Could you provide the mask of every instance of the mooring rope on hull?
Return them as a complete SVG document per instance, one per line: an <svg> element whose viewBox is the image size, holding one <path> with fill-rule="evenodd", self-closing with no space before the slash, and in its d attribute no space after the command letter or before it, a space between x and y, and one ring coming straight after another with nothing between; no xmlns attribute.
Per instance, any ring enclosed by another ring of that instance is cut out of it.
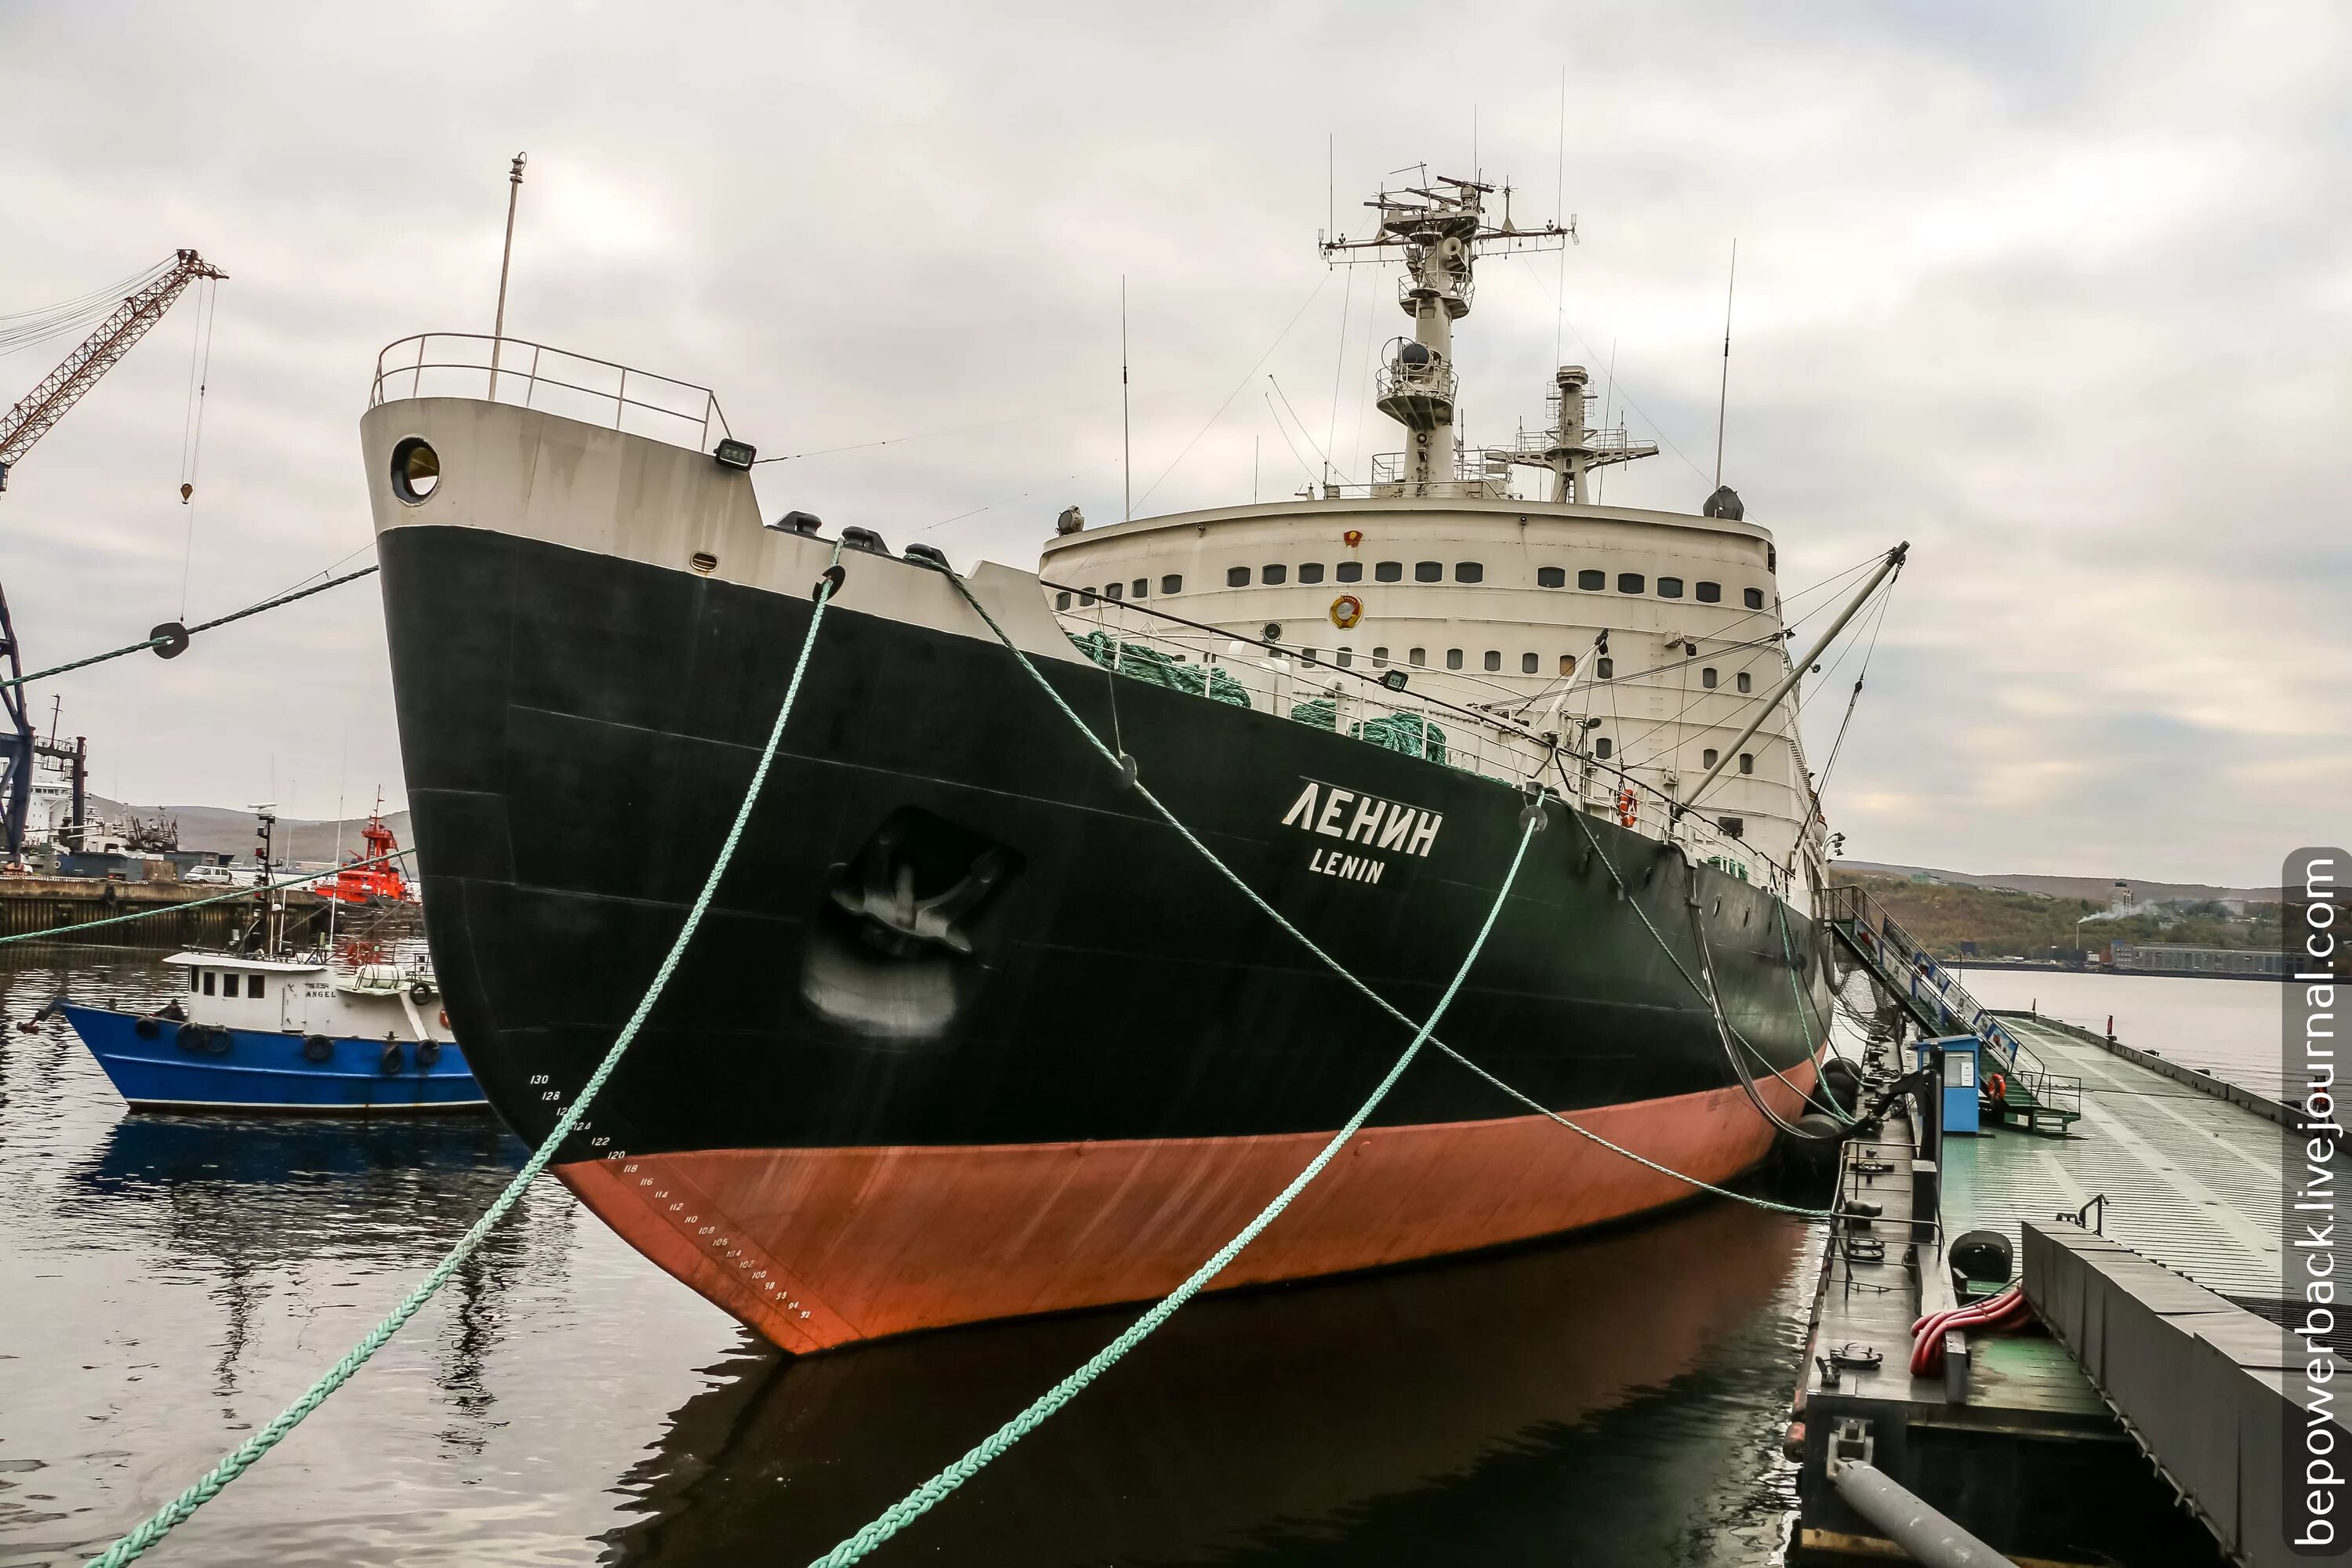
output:
<svg viewBox="0 0 2352 1568"><path fill-rule="evenodd" d="M120 1568L141 1555L256 1463L365 1364L460 1268L551 1161L602 1089L667 985L709 908L740 844L768 776L802 684L835 582L830 576L818 580L814 613L774 723L721 848L682 925L642 998L575 1099L496 1200L425 1279L341 1359L266 1426L219 1461L198 1480L87 1564L85 1568ZM832 563L837 566L842 547L836 543Z"/></svg>
<svg viewBox="0 0 2352 1568"><path fill-rule="evenodd" d="M140 651L165 647L177 642L184 648L186 639L200 632L216 628L299 600L377 572L380 567L372 564L338 577L268 599L191 626L159 629L146 639L18 677L0 680L0 689L16 687L118 658Z"/></svg>
<svg viewBox="0 0 2352 1568"><path fill-rule="evenodd" d="M1428 1044L1522 1105L1614 1153L1694 1188L1761 1208L1811 1219L1830 1219L1833 1211L1785 1205L1735 1191L1673 1169L1615 1143L1549 1108L1496 1076L1434 1035ZM1329 971L1398 1022L1410 1026L1415 1022L1330 955L1284 916L1226 864L1135 776L1129 784L1180 836L1259 910ZM1129 762L1108 750L953 572L930 564L947 577L1024 669L1098 753L1126 773Z"/></svg>

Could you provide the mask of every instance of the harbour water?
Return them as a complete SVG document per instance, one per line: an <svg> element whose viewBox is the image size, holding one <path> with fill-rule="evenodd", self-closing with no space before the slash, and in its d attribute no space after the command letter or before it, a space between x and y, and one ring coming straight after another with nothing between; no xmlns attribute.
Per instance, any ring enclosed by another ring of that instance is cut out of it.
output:
<svg viewBox="0 0 2352 1568"><path fill-rule="evenodd" d="M1777 1447L1807 1310L1813 1239L1798 1222L1717 1202L1581 1240L1353 1280L1204 1300L887 1551L941 1563L1297 1564L1581 1561L1732 1567L1778 1560L1794 1493ZM634 1255L545 1182L465 1272L337 1398L156 1553L159 1563L681 1563L808 1561L1018 1409L1125 1325L1124 1312L981 1327L796 1363L781 1357ZM93 1002L159 1002L173 984L150 952L0 949L0 1568L81 1562L282 1407L410 1286L509 1178L524 1150L487 1116L408 1121L231 1121L128 1116L75 1040L12 1026L58 991ZM2085 1019L2254 1081L2275 1037L2275 991L2245 983L1971 973L1980 997Z"/></svg>
<svg viewBox="0 0 2352 1568"><path fill-rule="evenodd" d="M2276 1096L2281 1089L2281 1022L2284 987L2275 983L2181 976L2128 976L2101 973L1966 969L1959 973L1964 984L1990 1007L2036 1007L2044 1015L2103 1033L2111 1016L2119 1040L2263 1093Z"/></svg>
<svg viewBox="0 0 2352 1568"><path fill-rule="evenodd" d="M1776 1558L1793 1492L1777 1446L1803 1322L1811 1237L1796 1222L1718 1202L1570 1243L1367 1279L1199 1300L1070 1407L886 1551L908 1562L1103 1564L1545 1562L1748 1565ZM1116 1333L1131 1313L1092 1314L952 1331L795 1363L774 1353L621 1245L549 1181L383 1354L281 1447L156 1552L156 1563L804 1563L998 1425ZM235 1121L129 1116L70 1036L13 1027L54 994L140 1005L173 986L149 952L0 949L0 1568L81 1562L275 1414L376 1320L488 1203L524 1155L494 1121Z"/></svg>

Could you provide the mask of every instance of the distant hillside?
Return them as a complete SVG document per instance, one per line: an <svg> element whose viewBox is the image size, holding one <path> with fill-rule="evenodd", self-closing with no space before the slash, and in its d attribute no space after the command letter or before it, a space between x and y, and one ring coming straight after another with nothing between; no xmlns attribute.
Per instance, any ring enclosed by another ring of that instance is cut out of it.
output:
<svg viewBox="0 0 2352 1568"><path fill-rule="evenodd" d="M2128 877L2077 877L2029 874L1978 874L1851 859L1839 861L1834 868L1841 873L1848 870L1989 889L2002 889L2068 899L2089 899L2103 908L2111 900L2113 884L2120 879L2128 886L2136 901L2166 902L2174 900L2240 899L2263 902L2280 901L2277 887L2223 888L2208 885L2145 881Z"/></svg>
<svg viewBox="0 0 2352 1568"><path fill-rule="evenodd" d="M252 861L257 846L256 818L252 811L208 806L127 805L93 795L89 798L92 813L112 821L131 816L146 821L161 817L177 821L182 848L231 853L242 861ZM347 855L362 848L365 815L338 822L281 817L275 829L274 854L280 858L325 863L335 859L340 826L341 847ZM386 821L403 847L412 844L408 812L387 814Z"/></svg>
<svg viewBox="0 0 2352 1568"><path fill-rule="evenodd" d="M2032 891L1919 879L1855 869L1855 862L1843 862L1834 880L1862 885L1894 919L1933 953L1947 960L1962 955L1961 942L1974 942L1977 957L2051 958L2053 950L2070 955L2081 946L2097 951L2112 941L2183 943L2235 949L2278 948L2280 928L2275 903L2245 917L2231 916L2215 902L2189 900L2120 916L2109 914L2105 899L2058 898ZM2134 885L2136 896L2154 890Z"/></svg>

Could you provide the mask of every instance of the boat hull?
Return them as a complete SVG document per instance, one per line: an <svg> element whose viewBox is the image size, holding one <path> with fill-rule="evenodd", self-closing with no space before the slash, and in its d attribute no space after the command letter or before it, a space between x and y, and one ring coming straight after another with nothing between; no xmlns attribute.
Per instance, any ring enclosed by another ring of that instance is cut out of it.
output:
<svg viewBox="0 0 2352 1568"><path fill-rule="evenodd" d="M414 1042L401 1044L398 1070L384 1071L385 1041L352 1038L332 1039L326 1061L310 1060L302 1034L188 1025L139 1015L61 1002L56 1005L124 1100L135 1110L197 1112L367 1114L481 1109L487 1102L460 1047L445 1043L432 1066L419 1064Z"/></svg>
<svg viewBox="0 0 2352 1568"><path fill-rule="evenodd" d="M1120 780L994 641L859 605L887 574L919 574L906 594L953 591L908 563L856 554L731 868L662 997L555 1167L636 1248L787 1350L803 1351L982 1319L1147 1298L1181 1281L1297 1173L1385 1074L1411 1034L1267 920ZM436 976L490 1101L527 1141L546 1138L644 994L728 833L808 626L808 599L487 528L405 525L379 541L399 719ZM1796 1110L1828 1002L1818 930L1765 889L1555 801L1440 1037L1533 1098L1677 1172L1719 1183L1754 1165L1774 1136L1750 1092ZM1408 1016L1433 1010L1487 914L1520 837L1520 790L1306 724L1128 679L1041 649L1040 668L1083 720L1133 754L1154 792L1252 888ZM1690 1197L1694 1188L1598 1147L1427 1050L1333 1168L1216 1282L1222 1287L1359 1269L1553 1235ZM1697 990L1709 968L1742 1047L1727 1041ZM1346 837L1367 800L1411 829Z"/></svg>

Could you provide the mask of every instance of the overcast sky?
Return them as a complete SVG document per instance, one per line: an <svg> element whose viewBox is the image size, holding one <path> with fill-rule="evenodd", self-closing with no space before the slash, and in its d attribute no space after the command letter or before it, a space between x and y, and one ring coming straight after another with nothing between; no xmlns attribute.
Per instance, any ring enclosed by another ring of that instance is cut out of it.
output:
<svg viewBox="0 0 2352 1568"><path fill-rule="evenodd" d="M1778 539L1789 592L1907 538L1915 547L1828 801L1854 856L1962 868L2260 882L2294 844L2348 837L2352 347L2352 15L2331 4L1066 6L131 5L0 2L0 314L87 293L187 245L221 265L195 506L177 499L197 314L194 293L24 462L0 502L0 572L33 668L131 639L183 606L192 619L260 598L370 546L356 434L378 348L418 329L489 330L510 154L528 149L508 331L715 387L736 430L772 456L955 428L963 432L763 468L762 502L1030 567L1061 506L1119 514L1118 295L1128 279L1139 513L1245 500L1290 492L1305 477L1268 412L1259 360L1347 472L1396 441L1365 397L1365 346L1401 329L1386 275L1321 267L1329 138L1343 228L1387 173L1410 163L1516 180L1521 222L1575 212L1584 242L1557 261L1489 263L1460 342L1469 437L1538 423L1552 355L1615 372L1629 426L1669 449L1610 479L1606 499L1695 511L1709 487L1727 251L1740 246L1726 475ZM401 788L378 603L370 581L211 636L171 665L143 656L49 683L107 795L326 814ZM63 343L0 358L0 401L46 374ZM1807 714L1816 760L1844 708L1844 673Z"/></svg>

